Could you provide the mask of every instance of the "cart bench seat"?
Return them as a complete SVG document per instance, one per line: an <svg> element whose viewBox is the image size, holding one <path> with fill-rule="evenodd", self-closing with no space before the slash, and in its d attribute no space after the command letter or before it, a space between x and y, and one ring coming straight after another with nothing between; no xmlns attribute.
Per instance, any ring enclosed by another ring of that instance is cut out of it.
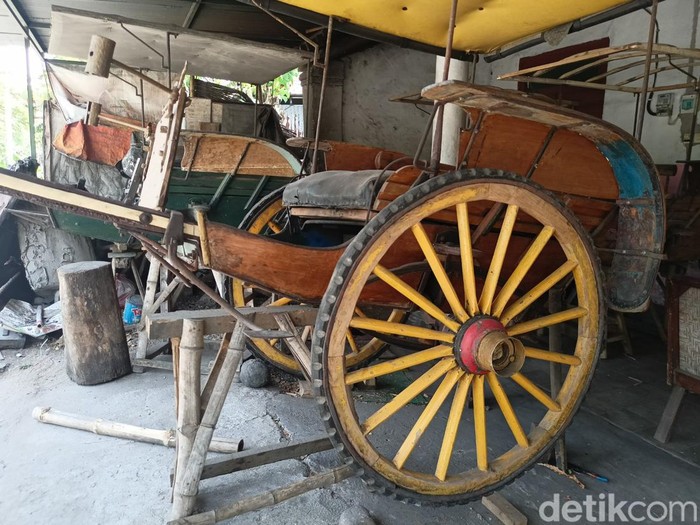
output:
<svg viewBox="0 0 700 525"><path fill-rule="evenodd" d="M283 202L285 206L296 207L331 208L340 209L367 209L371 207L380 188L393 171L378 170L346 171L337 170L317 173L298 180L287 185L283 193Z"/></svg>

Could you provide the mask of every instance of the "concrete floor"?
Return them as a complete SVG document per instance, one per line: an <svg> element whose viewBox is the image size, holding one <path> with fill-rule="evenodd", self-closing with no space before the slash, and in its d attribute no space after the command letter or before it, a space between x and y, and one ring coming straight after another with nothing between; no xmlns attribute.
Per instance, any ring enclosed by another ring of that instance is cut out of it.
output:
<svg viewBox="0 0 700 525"><path fill-rule="evenodd" d="M20 359L11 351L3 351L10 366L0 377L0 521L4 524L162 524L169 513L170 488L167 482L175 451L160 446L131 442L38 423L30 417L34 406L51 406L58 410L155 428L170 428L174 425L172 376L167 371L151 370L142 375L134 374L108 384L92 387L77 386L66 377L61 347L43 346L24 350ZM582 502L586 496L613 492L617 500L675 500L700 502L700 416L700 397L687 395L670 444L662 446L651 439L671 388L665 385L665 355L661 342L642 334L633 341L640 352L634 358L616 357L600 362L591 391L566 437L571 461L609 478L609 484L582 477L586 490L578 488L572 481L538 465L501 492L534 523L542 523L537 508L556 494ZM422 525L452 523L500 523L480 502L446 508L413 507L368 492L360 480L350 479L327 489L312 492L274 507L229 520L230 524L334 524L345 509L354 504L366 506L380 524ZM237 384L229 394L216 435L245 440L247 448L303 438L324 431L314 401L280 393L277 387L255 390ZM204 511L229 502L234 498L267 490L337 464L334 452L328 452L202 482L198 507Z"/></svg>

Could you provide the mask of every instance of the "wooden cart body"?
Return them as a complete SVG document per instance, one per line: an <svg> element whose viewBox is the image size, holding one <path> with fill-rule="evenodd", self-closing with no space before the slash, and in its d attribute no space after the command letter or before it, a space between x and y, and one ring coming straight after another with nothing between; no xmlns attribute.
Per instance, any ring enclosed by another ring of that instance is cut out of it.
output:
<svg viewBox="0 0 700 525"><path fill-rule="evenodd" d="M472 127L461 135L463 167L500 170L530 179L556 194L577 216L586 229L597 239L601 257L607 264L607 292L610 306L621 311L637 311L645 308L660 263L665 231L664 203L656 170L650 156L636 140L622 130L600 120L510 91L449 81L428 88L423 92L426 97L460 105L469 113ZM307 301L318 303L345 245L323 249L313 249L256 238L211 222L207 229L213 264L226 273L240 277L275 291ZM370 211L363 209L315 210L316 215L334 220L344 219L352 221L364 216L369 217L385 207L414 184L421 171L409 165L392 173L380 188ZM412 253L420 256L420 250L408 243L403 254L392 254L394 266L402 266L412 261ZM226 257L237 250L237 246L249 246L244 257ZM477 224L483 211L475 209L472 223ZM315 267L313 274L307 272L309 263ZM303 213L307 217L315 214L306 208Z"/></svg>
<svg viewBox="0 0 700 525"><path fill-rule="evenodd" d="M180 137L183 153L178 167L173 167L168 178L164 205L165 209L185 212L196 205L208 205L219 191L219 196L209 210L210 219L231 226L238 226L245 215L258 200L301 174L301 164L286 148L265 139L236 135L193 132L183 132ZM108 223L55 209L52 213L55 225L65 231L92 238L112 242L124 242L129 236Z"/></svg>
<svg viewBox="0 0 700 525"><path fill-rule="evenodd" d="M472 126L462 134L463 166L500 170L530 179L556 194L572 209L586 229L598 239L601 258L608 263L607 293L610 306L621 311L644 310L660 262L665 230L664 205L657 173L649 155L636 140L623 131L603 121L507 90L449 81L425 88L424 97L460 105L468 112ZM199 243L207 266L267 289L309 303L320 303L335 267L348 243L318 248L293 244L250 234L223 223L209 221L185 224L185 235ZM165 231L168 214L112 202L109 207L102 204L106 201L47 184L4 173L0 186L5 192L61 209L115 223L125 229ZM359 211L367 221L412 186L422 171L411 166L405 166L388 174L369 209L338 209L330 214L327 203L317 209L318 220L358 222ZM385 263L390 268L401 267L422 259L416 243L407 242L389 252ZM396 293L379 283L368 287L366 301L396 306L402 305ZM437 217L433 237L455 224L452 217ZM489 258L496 232L484 237L484 257ZM469 221L478 224L487 211L473 206ZM419 267L407 280L414 283L421 279ZM527 231L527 223L519 224L518 228ZM559 263L553 255L551 267ZM313 175L305 182L313 183ZM350 173L347 183L353 184Z"/></svg>

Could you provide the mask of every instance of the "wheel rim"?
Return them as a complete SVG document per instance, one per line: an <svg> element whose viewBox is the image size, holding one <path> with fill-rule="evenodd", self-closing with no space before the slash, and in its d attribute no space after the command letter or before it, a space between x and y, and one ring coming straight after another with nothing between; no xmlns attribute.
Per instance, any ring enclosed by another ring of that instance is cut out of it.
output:
<svg viewBox="0 0 700 525"><path fill-rule="evenodd" d="M601 341L600 325L602 312L597 264L584 233L574 218L562 210L552 198L523 181L473 180L432 190L440 184L436 178L393 202L388 212L367 227L345 285L326 293L336 302L326 322L318 324L323 345L323 385L333 423L349 453L365 468L412 494L440 497L482 493L496 488L532 464L567 425L587 388ZM483 331L491 339L491 365L499 366L507 340L517 341L537 329L573 320L578 323L576 344L573 354L558 354L523 344L513 357L528 362L563 362L565 375L559 395L554 400L516 366L516 370L470 368L468 361L457 356L460 350L478 359L478 343L461 345L466 323L479 313L501 325ZM348 326L435 340L435 347L352 372L344 363L341 336ZM442 327L439 331L357 318L352 309L366 280L373 274L408 298ZM383 256L403 234L411 235L422 249L445 298L446 310L420 295L379 264ZM486 201L505 205L505 212L483 284L477 288L470 236L469 205ZM459 290L451 281L423 228L424 219L450 209L456 216L463 290ZM408 370L412 366L430 367L417 373L414 381L383 407L369 411L354 402L349 386L371 377L379 377L398 369ZM513 319L554 285L570 275L573 279L579 304L556 315L516 323ZM512 236L513 226L520 216L539 223L539 228L510 276L501 274ZM427 405L394 444L388 446L380 430L391 424L397 414L410 408L409 402L432 385L438 385ZM516 298L516 290L534 269L543 250L550 243L558 244L566 260ZM489 428L485 407L485 392L490 392L503 419L513 445L489 452ZM522 426L524 418L514 401L513 388L537 401L544 412L535 416L536 425L527 433ZM444 429L431 454L421 454L421 458L433 458L434 464L411 464L429 427ZM468 465L455 454L460 427L471 426L473 464ZM442 407L447 422L439 424L433 420ZM465 407L469 391L473 396L474 410Z"/></svg>
<svg viewBox="0 0 700 525"><path fill-rule="evenodd" d="M281 194L277 198L272 199L248 221L244 220L243 227L247 232L263 235L269 235L278 233L284 229L286 220L283 215L286 213ZM278 368L290 373L302 375L302 368L285 347L284 342L277 340L270 340L251 338L251 342L256 353L261 357ZM362 340L353 335L353 331L348 330L346 336L348 366L353 367L377 355L385 345L380 339L374 337ZM260 295L254 305L282 306L293 302L291 299L259 290L248 289ZM249 302L246 292L246 284L238 279L232 279L231 284L233 302L235 307L245 307ZM403 316L402 310L394 310L389 313L387 321L394 322L400 321ZM303 327L301 335L310 346L311 340L312 327Z"/></svg>

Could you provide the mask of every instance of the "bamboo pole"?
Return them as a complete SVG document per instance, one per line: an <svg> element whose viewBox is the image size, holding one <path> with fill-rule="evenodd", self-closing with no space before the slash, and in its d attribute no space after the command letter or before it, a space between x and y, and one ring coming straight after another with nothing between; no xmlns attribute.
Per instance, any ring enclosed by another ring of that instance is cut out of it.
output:
<svg viewBox="0 0 700 525"><path fill-rule="evenodd" d="M195 502L207 452L227 394L229 390L234 376L242 357L245 346L244 324L239 322L234 328L228 350L209 398L207 406L196 434L189 458L186 463L181 463L176 474L171 519L175 520L190 515L194 509ZM180 389L193 387L181 381ZM183 374L185 370L181 368L179 373Z"/></svg>
<svg viewBox="0 0 700 525"><path fill-rule="evenodd" d="M274 505L315 489L327 487L355 475L356 467L352 465L346 465L312 476L302 481L247 498L238 501L229 505L210 511L186 517L175 518L167 525L211 525L224 520L250 512Z"/></svg>
<svg viewBox="0 0 700 525"><path fill-rule="evenodd" d="M204 324L202 320L194 319L184 319L183 328L179 350L177 404L177 430L175 476L175 483L181 480L185 473L200 422L201 414L200 396L201 392L201 358L204 346L203 330Z"/></svg>
<svg viewBox="0 0 700 525"><path fill-rule="evenodd" d="M93 433L99 435L124 439L175 448L175 431L171 429L156 429L127 424L58 411L50 407L35 407L31 416L38 421L44 423ZM242 451L242 440L235 441L222 438L213 438L208 451L229 454Z"/></svg>
<svg viewBox="0 0 700 525"><path fill-rule="evenodd" d="M154 303L158 284L158 280L161 264L156 257L148 257L150 263L146 286L145 295L143 298L143 312L149 312ZM147 332L145 329L145 322L146 316L142 315L142 321L138 324L139 336L135 359L145 359L149 340ZM137 366L132 368L135 373L143 373L143 367Z"/></svg>

